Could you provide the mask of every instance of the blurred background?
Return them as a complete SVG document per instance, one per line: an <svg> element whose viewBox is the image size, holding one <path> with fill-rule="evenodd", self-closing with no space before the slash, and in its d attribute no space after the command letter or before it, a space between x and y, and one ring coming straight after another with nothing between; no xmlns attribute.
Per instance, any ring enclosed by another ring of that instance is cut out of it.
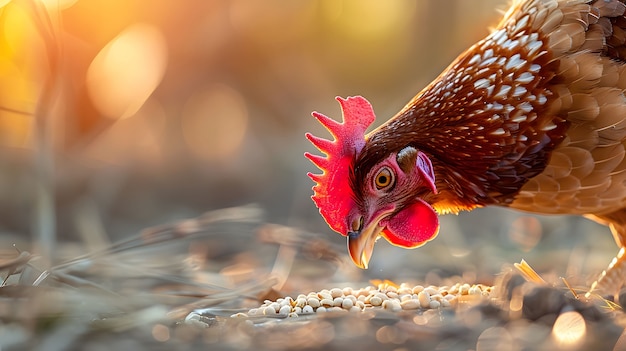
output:
<svg viewBox="0 0 626 351"><path fill-rule="evenodd" d="M304 132L327 135L309 114L315 110L338 119L341 114L335 96L363 95L372 102L380 125L441 72L461 52L489 33L488 27L496 25L508 0L378 1L374 0L224 1L54 0L0 0L0 249L6 255L15 254L14 246L56 258L68 256L64 250L71 246L73 254L83 253L139 233L142 228L193 217L210 210L255 203L263 212L263 221L308 233L307 238L321 237L337 247L345 274L336 279L430 279L435 283L438 276L460 275L469 282L489 282L504 264L526 259L539 271L568 276L582 273L590 283L617 250L607 229L580 218L531 216L500 209L486 209L443 218L439 238L418 250L404 250L379 242L369 271L361 271L345 260L345 240L328 229L310 199L312 183L305 174L316 169L302 155L314 149L304 138ZM258 241L258 232L250 231L250 238Z"/></svg>

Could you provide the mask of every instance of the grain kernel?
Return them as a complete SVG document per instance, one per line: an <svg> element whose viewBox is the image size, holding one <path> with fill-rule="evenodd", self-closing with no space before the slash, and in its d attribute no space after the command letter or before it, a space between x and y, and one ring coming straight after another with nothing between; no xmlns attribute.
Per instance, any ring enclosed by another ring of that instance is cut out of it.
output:
<svg viewBox="0 0 626 351"><path fill-rule="evenodd" d="M479 287L475 286L473 286L469 288L468 293L470 295L482 295L482 292Z"/></svg>
<svg viewBox="0 0 626 351"><path fill-rule="evenodd" d="M304 307L307 303L307 298L303 296L304 297L298 297L296 301L295 302L295 306L298 307Z"/></svg>
<svg viewBox="0 0 626 351"><path fill-rule="evenodd" d="M320 307L321 304L319 299L317 298L310 298L307 300L307 304L313 308L317 308Z"/></svg>
<svg viewBox="0 0 626 351"><path fill-rule="evenodd" d="M389 298L386 294L378 292L374 296L381 298L381 300L388 300Z"/></svg>
<svg viewBox="0 0 626 351"><path fill-rule="evenodd" d="M470 285L466 283L459 287L459 291L461 295L467 295L470 288Z"/></svg>
<svg viewBox="0 0 626 351"><path fill-rule="evenodd" d="M425 291L423 291L418 294L418 300L422 308L429 308L430 304L430 295Z"/></svg>
<svg viewBox="0 0 626 351"><path fill-rule="evenodd" d="M291 307L288 305L284 305L279 309L278 314L282 316L288 316L291 311Z"/></svg>
<svg viewBox="0 0 626 351"><path fill-rule="evenodd" d="M272 303L268 306L272 308L273 308L276 313L280 310L281 306L279 303L275 302Z"/></svg>
<svg viewBox="0 0 626 351"><path fill-rule="evenodd" d="M318 293L318 295L321 301L322 300L326 299L331 300L333 299L332 295L329 293L323 292Z"/></svg>
<svg viewBox="0 0 626 351"><path fill-rule="evenodd" d="M310 314L314 313L314 308L309 305L302 307L302 314Z"/></svg>
<svg viewBox="0 0 626 351"><path fill-rule="evenodd" d="M330 290L330 293L333 298L335 298L343 296L343 291L341 289L337 288L334 288Z"/></svg>
<svg viewBox="0 0 626 351"><path fill-rule="evenodd" d="M350 296L354 294L353 289L350 287L345 287L342 291L342 293L346 296Z"/></svg>
<svg viewBox="0 0 626 351"><path fill-rule="evenodd" d="M399 295L396 292L388 291L386 294L387 297L394 299L398 299Z"/></svg>
<svg viewBox="0 0 626 351"><path fill-rule="evenodd" d="M440 301L444 298L443 297L441 294L437 293L438 294L431 295L431 300Z"/></svg>
<svg viewBox="0 0 626 351"><path fill-rule="evenodd" d="M400 303L396 300L386 300L382 302L382 305L383 309L388 310L394 312L400 311L402 308Z"/></svg>
<svg viewBox="0 0 626 351"><path fill-rule="evenodd" d="M439 301L433 300L434 301L430 301L429 308L434 309L436 309L440 307L441 305Z"/></svg>
<svg viewBox="0 0 626 351"><path fill-rule="evenodd" d="M301 314L303 310L304 309L298 306L297 306L295 307L294 308L294 313L299 314Z"/></svg>
<svg viewBox="0 0 626 351"><path fill-rule="evenodd" d="M431 296L439 293L438 289L432 286L430 286L424 289L425 293L426 292Z"/></svg>
<svg viewBox="0 0 626 351"><path fill-rule="evenodd" d="M446 299L444 299L440 301L442 307L450 307L451 305L450 301Z"/></svg>
<svg viewBox="0 0 626 351"><path fill-rule="evenodd" d="M346 299L348 298L344 299L343 300L341 306L343 308L349 310L354 306L354 302L350 299Z"/></svg>
<svg viewBox="0 0 626 351"><path fill-rule="evenodd" d="M363 310L357 306L354 306L350 308L349 311L350 312L360 312Z"/></svg>
<svg viewBox="0 0 626 351"><path fill-rule="evenodd" d="M419 308L420 306L420 302L417 300L410 299L402 302L401 303L401 308L405 310L414 310Z"/></svg>
<svg viewBox="0 0 626 351"><path fill-rule="evenodd" d="M333 300L331 299L322 299L320 302L321 305L325 307L332 307L333 305Z"/></svg>
<svg viewBox="0 0 626 351"><path fill-rule="evenodd" d="M370 298L370 304L373 306L379 306L381 305L383 301L380 297L376 296L374 296Z"/></svg>
<svg viewBox="0 0 626 351"><path fill-rule="evenodd" d="M412 291L414 294L418 294L424 290L424 287L420 285L415 285L417 286L413 287Z"/></svg>
<svg viewBox="0 0 626 351"><path fill-rule="evenodd" d="M277 312L273 307L269 306L268 306L263 309L263 315L276 315L277 313Z"/></svg>
<svg viewBox="0 0 626 351"><path fill-rule="evenodd" d="M403 285L398 289L397 293L400 295L412 294L412 289L407 286L404 286L404 282Z"/></svg>
<svg viewBox="0 0 626 351"><path fill-rule="evenodd" d="M327 312L327 309L326 308L322 306L323 307L320 307L315 311L319 313L322 312Z"/></svg>

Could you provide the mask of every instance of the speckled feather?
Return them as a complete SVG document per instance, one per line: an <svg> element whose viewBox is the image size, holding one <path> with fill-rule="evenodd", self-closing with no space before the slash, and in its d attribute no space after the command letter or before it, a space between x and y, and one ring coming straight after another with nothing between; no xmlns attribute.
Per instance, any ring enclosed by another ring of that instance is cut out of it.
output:
<svg viewBox="0 0 626 351"><path fill-rule="evenodd" d="M624 59L626 35L625 5L619 1L569 1L528 0L515 2L491 35L471 47L392 119L368 135L365 148L356 161L355 193L359 191L358 182L379 159L390 152L411 144L432 158L439 194L424 195L440 214L493 204L539 213L589 214L603 215L626 206L626 162L623 157L626 137L626 104L623 90L626 86Z"/></svg>

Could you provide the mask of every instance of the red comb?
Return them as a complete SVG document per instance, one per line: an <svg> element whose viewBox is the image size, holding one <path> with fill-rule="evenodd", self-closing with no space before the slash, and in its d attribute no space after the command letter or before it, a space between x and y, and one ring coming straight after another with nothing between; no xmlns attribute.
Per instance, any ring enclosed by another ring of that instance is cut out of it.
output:
<svg viewBox="0 0 626 351"><path fill-rule="evenodd" d="M318 112L313 112L312 115L323 125L327 128L335 140L330 140L319 138L307 132L306 136L309 141L327 156L314 155L307 152L305 156L318 167L322 170L323 174L313 174L309 172L308 176L317 184L313 187L314 193L312 198L326 222L334 230L343 235L347 235L348 230L346 218L354 204L353 196L349 181L349 175L351 164L357 155L363 148L365 144L365 131L374 122L375 116L371 104L364 98L359 96L344 98L339 97L335 98L341 105L344 121L340 123Z"/></svg>

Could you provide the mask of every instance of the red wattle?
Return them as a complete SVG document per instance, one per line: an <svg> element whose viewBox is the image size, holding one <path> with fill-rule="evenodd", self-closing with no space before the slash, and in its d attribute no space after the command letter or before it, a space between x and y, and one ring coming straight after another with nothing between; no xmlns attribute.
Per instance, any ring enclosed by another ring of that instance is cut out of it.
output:
<svg viewBox="0 0 626 351"><path fill-rule="evenodd" d="M438 234L439 228L439 222L437 214L429 204L420 199L416 199L416 202L407 206L387 220L387 227L382 231L382 235L392 244L398 246L406 248L414 248L420 246L433 239Z"/></svg>

